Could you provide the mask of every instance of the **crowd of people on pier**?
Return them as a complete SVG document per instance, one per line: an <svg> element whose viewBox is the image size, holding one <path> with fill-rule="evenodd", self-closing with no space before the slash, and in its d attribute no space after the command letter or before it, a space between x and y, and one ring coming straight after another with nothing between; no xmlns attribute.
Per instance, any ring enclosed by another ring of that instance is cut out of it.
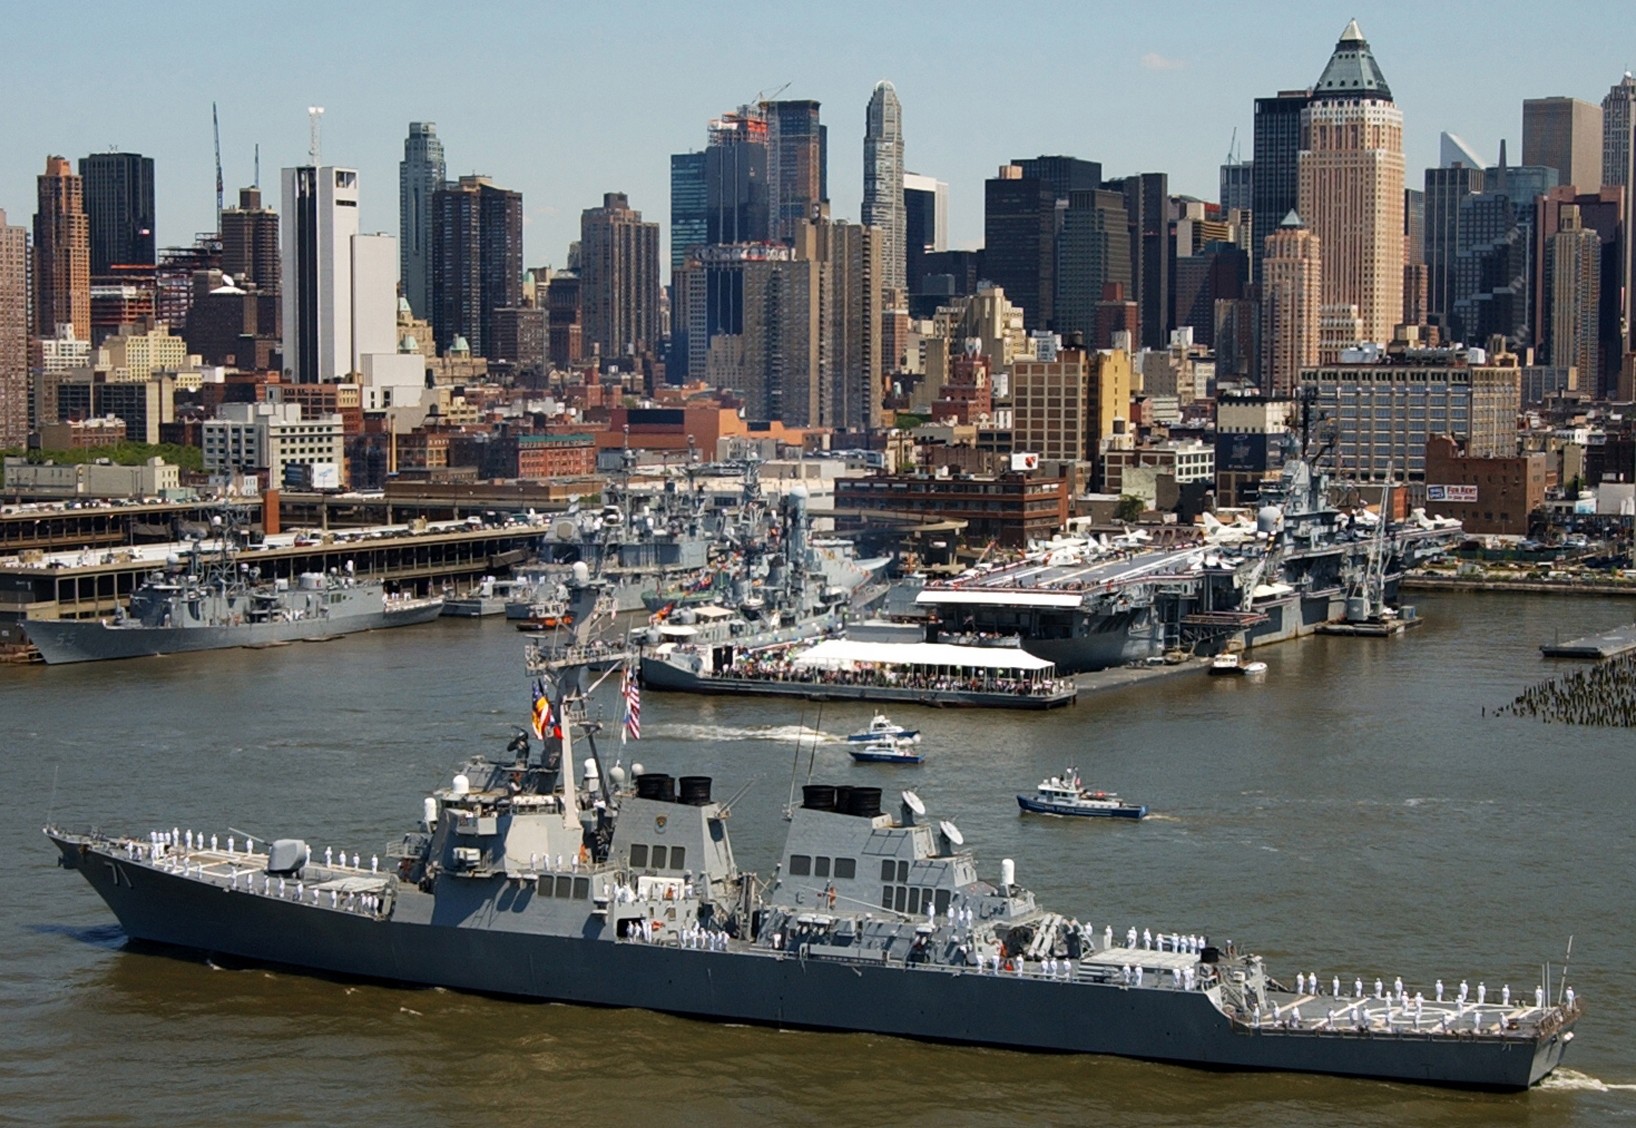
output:
<svg viewBox="0 0 1636 1128"><path fill-rule="evenodd" d="M741 655L731 664L715 671L714 676L720 678L770 681L823 686L858 686L938 692L948 691L1048 697L1064 689L1061 679L1026 677L1000 670L950 672L862 663L850 668L834 668L799 664L792 660L790 650L760 650Z"/></svg>
<svg viewBox="0 0 1636 1128"><path fill-rule="evenodd" d="M1529 687L1512 702L1497 709L1495 714L1534 717L1546 722L1608 727L1636 727L1636 653L1602 661L1593 667Z"/></svg>

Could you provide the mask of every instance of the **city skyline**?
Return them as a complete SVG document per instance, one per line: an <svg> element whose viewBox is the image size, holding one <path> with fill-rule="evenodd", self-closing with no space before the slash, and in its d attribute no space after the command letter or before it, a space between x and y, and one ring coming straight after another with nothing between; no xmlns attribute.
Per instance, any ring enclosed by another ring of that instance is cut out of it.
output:
<svg viewBox="0 0 1636 1128"><path fill-rule="evenodd" d="M1177 193L1212 199L1233 132L1248 153L1255 98L1315 81L1341 28L1355 15L1388 70L1405 118L1405 160L1411 184L1436 159L1439 132L1456 132L1487 157L1504 137L1520 152L1522 99L1563 95L1596 103L1632 64L1622 38L1607 34L1631 19L1616 3L1592 3L1575 22L1587 35L1547 35L1547 17L1519 4L1484 7L1482 17L1528 43L1530 57L1501 77L1473 81L1471 68L1451 65L1450 44L1469 39L1471 11L1411 9L1402 4L1331 6L1296 13L1256 5L1226 21L1206 7L1104 16L1104 6L1030 5L1007 23L1052 30L1051 41L1094 43L1075 68L1005 67L968 20L838 5L821 26L777 12L741 35L745 58L772 58L752 47L785 40L802 50L744 67L685 65L701 55L731 62L738 41L706 7L649 13L641 42L630 45L628 26L576 10L542 14L523 6L488 9L487 19L515 24L504 37L449 36L430 5L395 6L389 31L366 10L312 14L300 40L265 37L257 82L199 83L196 104L172 101L162 116L140 100L111 100L90 89L68 88L42 113L11 115L0 129L9 158L0 177L0 208L28 215L38 168L50 153L76 159L111 147L155 158L158 243L174 247L213 227L214 169L209 113L212 99L221 109L224 177L229 196L253 181L252 152L260 144L264 192L282 167L306 163L308 105L324 105L322 161L358 168L366 184L361 229L397 232L396 174L409 121L436 121L447 147L450 175L485 173L525 195L525 262L563 266L581 211L615 190L650 217L668 219L669 155L702 147L704 122L760 95L819 100L831 137L829 181L834 216L856 220L861 210L863 116L876 81L891 80L905 108L906 169L950 184L949 246L974 247L981 243L983 182L1002 162L1027 153L1063 153L1102 163L1109 177L1161 170ZM665 75L661 108L613 71L588 69L579 83L547 66L549 96L530 97L528 76L546 45L571 42L583 58L604 44L638 75ZM17 35L59 39L68 26L88 52L132 48L131 32L81 6L53 16L25 9L13 18ZM151 12L136 40L189 37L204 55L221 37L202 5L184 3ZM14 99L43 84L47 55L26 52L4 79ZM460 64L426 68L423 40ZM514 80L478 85L464 75L509 73ZM1266 41L1281 44L1273 63L1252 53Z"/></svg>

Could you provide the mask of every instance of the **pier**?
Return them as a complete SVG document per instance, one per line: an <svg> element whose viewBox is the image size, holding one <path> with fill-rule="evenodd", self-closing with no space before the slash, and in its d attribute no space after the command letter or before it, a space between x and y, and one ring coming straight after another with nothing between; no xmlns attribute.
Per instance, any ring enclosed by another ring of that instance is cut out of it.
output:
<svg viewBox="0 0 1636 1128"><path fill-rule="evenodd" d="M1636 727L1636 653L1627 653L1589 668L1531 686L1510 703L1495 710L1493 715L1532 716L1546 723L1625 728Z"/></svg>
<svg viewBox="0 0 1636 1128"><path fill-rule="evenodd" d="M345 569L350 562L357 576L382 580L418 594L434 594L446 585L467 586L532 556L548 529L545 517L493 526L463 522L381 527L308 534L277 533L239 552L239 561L260 571L263 578L291 580L303 573ZM30 552L0 557L0 647L22 645L21 621L30 618L94 618L113 614L154 569L164 567L169 558L185 559L193 546L175 543L95 547L55 553Z"/></svg>
<svg viewBox="0 0 1636 1128"><path fill-rule="evenodd" d="M1629 624L1598 634L1585 636L1568 641L1542 645L1540 649L1543 656L1549 658L1603 660L1620 656L1636 651L1636 624Z"/></svg>

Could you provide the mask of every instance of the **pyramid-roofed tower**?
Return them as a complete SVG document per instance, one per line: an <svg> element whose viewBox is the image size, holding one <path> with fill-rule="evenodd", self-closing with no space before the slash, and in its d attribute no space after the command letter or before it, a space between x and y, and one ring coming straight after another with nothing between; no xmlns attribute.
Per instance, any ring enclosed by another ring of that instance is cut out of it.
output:
<svg viewBox="0 0 1636 1128"><path fill-rule="evenodd" d="M1313 89L1314 98L1328 100L1354 100L1368 98L1391 100L1392 96L1388 85L1357 22L1354 18L1348 24L1337 43L1329 61Z"/></svg>

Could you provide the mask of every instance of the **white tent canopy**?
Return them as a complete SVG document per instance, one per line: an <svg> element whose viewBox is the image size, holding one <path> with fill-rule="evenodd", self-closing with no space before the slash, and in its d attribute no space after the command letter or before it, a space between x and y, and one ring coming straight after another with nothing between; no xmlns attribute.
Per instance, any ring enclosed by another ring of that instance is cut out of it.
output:
<svg viewBox="0 0 1636 1128"><path fill-rule="evenodd" d="M832 639L819 643L795 657L792 663L797 666L837 668L863 664L873 664L906 667L999 670L1033 673L1053 669L1053 663L1015 647L977 647L932 643L887 643Z"/></svg>

